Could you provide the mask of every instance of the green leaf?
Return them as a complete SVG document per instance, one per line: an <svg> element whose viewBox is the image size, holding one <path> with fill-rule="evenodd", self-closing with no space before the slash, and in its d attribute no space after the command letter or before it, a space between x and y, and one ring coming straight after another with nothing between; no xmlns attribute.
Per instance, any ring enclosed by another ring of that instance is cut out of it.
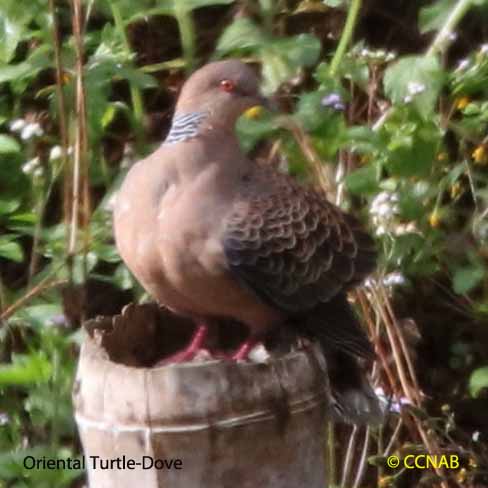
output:
<svg viewBox="0 0 488 488"><path fill-rule="evenodd" d="M463 294L467 293L476 287L482 280L484 278L485 272L482 266L471 265L471 266L464 267L459 269L454 273L453 282L453 287L455 292L459 294Z"/></svg>
<svg viewBox="0 0 488 488"><path fill-rule="evenodd" d="M54 318L62 314L62 309L60 304L51 304L41 303L43 304L32 305L22 308L15 314L15 318L24 322L27 322L29 326L41 328L42 327L52 324Z"/></svg>
<svg viewBox="0 0 488 488"><path fill-rule="evenodd" d="M29 29L28 25L35 16L38 6L35 1L29 2L24 2L17 0L2 0L0 3L0 63L9 63L14 56L17 47L20 41L32 37L34 31Z"/></svg>
<svg viewBox="0 0 488 488"><path fill-rule="evenodd" d="M122 9L124 19L128 18L127 24L143 18L160 15L167 15L176 16L188 13L195 9L205 7L216 5L228 5L234 3L235 0L159 0L158 5L152 8L141 9L137 3L132 1L130 7Z"/></svg>
<svg viewBox="0 0 488 488"><path fill-rule="evenodd" d="M175 4L177 3L187 10L190 11L199 8L217 5L228 5L234 3L235 0L173 0Z"/></svg>
<svg viewBox="0 0 488 488"><path fill-rule="evenodd" d="M246 50L259 48L266 40L266 38L260 29L253 21L248 18L240 18L227 27L220 38L217 45L216 50L217 54L221 56L230 52Z"/></svg>
<svg viewBox="0 0 488 488"><path fill-rule="evenodd" d="M445 23L453 8L456 3L456 0L437 0L432 4L421 8L419 12L419 29L422 34L434 30L440 30Z"/></svg>
<svg viewBox="0 0 488 488"><path fill-rule="evenodd" d="M365 126L354 126L347 128L345 135L346 139L345 144L350 150L361 154L366 153L372 153L376 151L380 151L384 149L384 144L378 132L373 130L369 127Z"/></svg>
<svg viewBox="0 0 488 488"><path fill-rule="evenodd" d="M10 136L8 136L4 134L0 134L0 154L16 153L20 152L21 148L19 144L16 139Z"/></svg>
<svg viewBox="0 0 488 488"><path fill-rule="evenodd" d="M24 257L22 247L17 243L4 236L0 237L0 257L16 262L23 262Z"/></svg>
<svg viewBox="0 0 488 488"><path fill-rule="evenodd" d="M134 279L129 271L125 265L125 264L121 263L117 268L113 276L113 283L123 290L131 290L134 286Z"/></svg>
<svg viewBox="0 0 488 488"><path fill-rule="evenodd" d="M445 75L436 56L408 56L401 59L387 68L383 82L386 95L397 105L403 105L410 103L424 119L429 119L432 115L434 107L445 80Z"/></svg>
<svg viewBox="0 0 488 488"><path fill-rule="evenodd" d="M48 55L51 49L48 45L42 45L32 53L26 61L13 65L0 66L0 83L11 81L17 81L26 78L33 78L43 69L51 66L51 61Z"/></svg>
<svg viewBox="0 0 488 488"><path fill-rule="evenodd" d="M303 66L307 67L312 66L317 62L320 55L321 45L318 38L309 34L301 34L291 38L278 41L277 43L282 50L286 52L286 56L290 63L296 67Z"/></svg>
<svg viewBox="0 0 488 488"><path fill-rule="evenodd" d="M15 22L10 18L0 14L0 62L7 63L10 61L14 54L18 44L22 38L23 30L23 26L20 24Z"/></svg>
<svg viewBox="0 0 488 488"><path fill-rule="evenodd" d="M101 124L104 129L106 129L110 124L113 120L116 113L117 107L114 103L109 103L107 106L105 111L101 119Z"/></svg>
<svg viewBox="0 0 488 488"><path fill-rule="evenodd" d="M261 118L257 120L250 119L244 116L239 118L236 125L236 129L241 147L247 154L256 144L261 139L266 136L270 136L271 133L276 130L275 124L273 123L273 119L268 113Z"/></svg>
<svg viewBox="0 0 488 488"><path fill-rule="evenodd" d="M368 194L373 193L378 190L378 173L374 165L368 165L351 172L346 178L346 186L349 192L356 194Z"/></svg>
<svg viewBox="0 0 488 488"><path fill-rule="evenodd" d="M472 373L469 382L469 389L472 397L478 397L482 390L488 387L488 365L483 367L479 368Z"/></svg>
<svg viewBox="0 0 488 488"><path fill-rule="evenodd" d="M306 131L309 132L314 130L333 117L337 116L337 114L327 109L321 105L321 101L324 97L326 93L319 91L303 93L299 99L295 116Z"/></svg>
<svg viewBox="0 0 488 488"><path fill-rule="evenodd" d="M258 26L248 18L241 18L229 26L218 41L217 52L219 56L230 53L254 53L263 60L262 74L263 78L263 92L272 94L284 82L296 75L299 68L306 66L311 66L317 62L321 49L320 41L314 36L307 34L303 34L289 38L281 39L273 39L264 34Z"/></svg>
<svg viewBox="0 0 488 488"><path fill-rule="evenodd" d="M318 60L321 48L320 41L314 36L307 34L302 34L288 39L281 39L266 44L260 51L263 62L262 77L263 75L263 91L266 93L272 93L276 91L282 83L297 75L298 68L311 66Z"/></svg>
<svg viewBox="0 0 488 488"><path fill-rule="evenodd" d="M437 145L437 140L428 140L418 137L413 137L405 139L405 144L389 148L391 149L387 160L387 166L394 175L407 177L412 176L416 176L420 177L429 175L436 153Z"/></svg>
<svg viewBox="0 0 488 488"><path fill-rule="evenodd" d="M19 199L0 199L0 215L6 215L10 214L15 211L19 208L21 203Z"/></svg>
<svg viewBox="0 0 488 488"><path fill-rule="evenodd" d="M345 0L322 0L323 3L328 6L332 8L342 7L347 5L347 1Z"/></svg>
<svg viewBox="0 0 488 488"><path fill-rule="evenodd" d="M23 385L28 385L47 381L51 377L52 366L42 352L33 352L30 354L15 354L12 358L12 363L8 364L0 365L0 386Z"/></svg>

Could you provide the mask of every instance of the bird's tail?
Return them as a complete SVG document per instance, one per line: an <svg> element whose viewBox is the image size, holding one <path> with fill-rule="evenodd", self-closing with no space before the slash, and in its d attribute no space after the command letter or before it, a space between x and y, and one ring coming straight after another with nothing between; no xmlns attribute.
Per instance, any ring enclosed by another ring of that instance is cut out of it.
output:
<svg viewBox="0 0 488 488"><path fill-rule="evenodd" d="M381 408L379 401L368 381L364 372L360 366L357 359L341 351L334 351L328 350L324 352L326 360L329 377L330 390L331 394L330 403L332 416L339 421L360 425L370 424L369 425L379 424L383 421L384 413Z"/></svg>
<svg viewBox="0 0 488 488"><path fill-rule="evenodd" d="M371 387L360 362L374 359L375 355L371 344L349 303L344 293L337 296L328 302L319 304L296 322L295 328L301 334L319 342L326 360L331 393L331 403L333 415L341 421L361 425L382 423L383 413L378 399Z"/></svg>

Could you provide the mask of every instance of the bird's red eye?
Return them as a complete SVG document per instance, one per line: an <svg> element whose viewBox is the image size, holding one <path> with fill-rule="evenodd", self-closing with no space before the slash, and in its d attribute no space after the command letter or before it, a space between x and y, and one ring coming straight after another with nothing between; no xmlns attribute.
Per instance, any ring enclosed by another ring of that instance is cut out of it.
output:
<svg viewBox="0 0 488 488"><path fill-rule="evenodd" d="M225 79L220 82L220 87L223 91L227 92L231 92L234 91L235 87L235 83L231 80L227 79Z"/></svg>

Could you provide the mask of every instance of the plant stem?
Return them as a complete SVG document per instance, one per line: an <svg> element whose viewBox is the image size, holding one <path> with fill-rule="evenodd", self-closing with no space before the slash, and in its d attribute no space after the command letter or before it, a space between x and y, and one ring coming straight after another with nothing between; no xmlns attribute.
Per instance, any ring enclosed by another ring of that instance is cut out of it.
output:
<svg viewBox="0 0 488 488"><path fill-rule="evenodd" d="M362 2L362 0L352 0L351 4L349 8L343 32L330 66L329 73L333 78L337 73L338 68L340 64L352 37Z"/></svg>
<svg viewBox="0 0 488 488"><path fill-rule="evenodd" d="M60 138L62 153L62 167L64 172L63 189L63 207L65 228L69 230L70 214L70 206L69 199L72 192L71 188L72 174L72 166L68 160L68 149L69 143L66 102L63 87L63 68L61 52L61 45L58 21L55 5L55 0L48 0L49 8L52 18L52 33L56 71L56 89L57 109L59 122ZM68 245L70 233L66 232L66 245Z"/></svg>
<svg viewBox="0 0 488 488"><path fill-rule="evenodd" d="M335 435L335 425L333 421L328 421L327 436L326 459L327 464L328 486L336 486L336 481L337 475L336 470Z"/></svg>
<svg viewBox="0 0 488 488"><path fill-rule="evenodd" d="M135 130L136 140L139 151L143 143L143 130L142 132L144 113L143 100L139 88L130 83L130 88L131 100L134 112ZM131 55L131 48L126 33L125 28L118 4L111 0L110 5L115 25L121 37L127 55Z"/></svg>
<svg viewBox="0 0 488 488"><path fill-rule="evenodd" d="M469 9L473 5L472 0L459 0L449 15L444 25L440 30L424 55L427 57L439 54L446 49L451 39L450 37L454 29L462 19ZM378 131L390 117L394 111L396 107L390 107L373 126L373 130Z"/></svg>
<svg viewBox="0 0 488 488"><path fill-rule="evenodd" d="M426 53L426 56L432 56L444 50L447 46L454 29L464 16L473 4L472 0L459 0L448 17L446 22L433 41Z"/></svg>
<svg viewBox="0 0 488 488"><path fill-rule="evenodd" d="M186 66L185 69L187 74L191 72L194 66L195 58L195 53L194 30L193 21L191 11L188 11L182 4L182 2L175 2L175 16L178 23L181 39L182 48Z"/></svg>

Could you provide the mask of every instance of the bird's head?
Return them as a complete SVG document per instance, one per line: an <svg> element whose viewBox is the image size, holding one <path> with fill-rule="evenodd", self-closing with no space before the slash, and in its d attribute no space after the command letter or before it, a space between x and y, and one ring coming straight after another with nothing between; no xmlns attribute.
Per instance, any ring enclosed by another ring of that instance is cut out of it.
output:
<svg viewBox="0 0 488 488"><path fill-rule="evenodd" d="M232 127L239 116L248 109L257 105L267 105L267 99L262 96L259 89L259 80L252 68L238 60L231 59L207 64L191 75L184 85L177 103L176 110L178 114L197 112L208 112L211 124L226 127Z"/></svg>

